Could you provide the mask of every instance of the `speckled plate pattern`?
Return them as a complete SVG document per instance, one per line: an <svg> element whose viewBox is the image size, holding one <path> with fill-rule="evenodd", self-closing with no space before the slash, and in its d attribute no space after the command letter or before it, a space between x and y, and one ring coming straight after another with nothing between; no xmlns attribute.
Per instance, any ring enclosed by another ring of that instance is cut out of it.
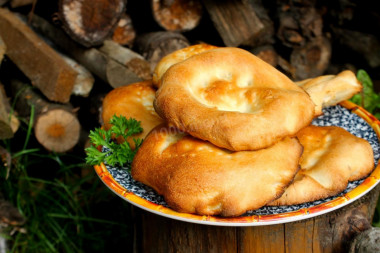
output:
<svg viewBox="0 0 380 253"><path fill-rule="evenodd" d="M375 167L373 171L367 178L349 183L347 188L341 193L332 197L316 201L298 205L286 206L263 207L254 211L249 211L242 216L229 218L214 216L203 216L176 212L168 207L162 196L158 195L153 189L134 180L126 168L113 167L103 164L95 166L95 170L100 178L111 190L122 198L134 205L146 210L166 217L189 222L212 225L229 226L251 226L277 224L295 221L310 218L319 215L327 213L342 207L356 200L374 188L380 182L380 170L378 162L380 155L380 146L379 142L380 130L380 122L372 115L359 106L347 101L338 105L323 110L323 115L315 119L311 124L321 126L340 126L358 137L366 139L371 145L374 151Z"/></svg>

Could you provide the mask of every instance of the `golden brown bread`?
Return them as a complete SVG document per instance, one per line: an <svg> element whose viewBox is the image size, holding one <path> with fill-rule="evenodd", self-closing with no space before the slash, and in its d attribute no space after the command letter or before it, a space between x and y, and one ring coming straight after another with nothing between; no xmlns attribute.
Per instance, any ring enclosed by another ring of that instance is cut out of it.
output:
<svg viewBox="0 0 380 253"><path fill-rule="evenodd" d="M292 180L298 169L298 161L303 149L296 138L287 138L266 149L255 151L248 151L232 152L228 150L219 148L208 142L197 139L174 128L159 126L151 131L139 149L133 161L131 173L134 179L143 183L155 189L157 193L164 196L165 200L171 208L180 212L193 213L204 215L236 216L244 213L249 210L254 210L279 197L283 193L284 189Z"/></svg>
<svg viewBox="0 0 380 253"><path fill-rule="evenodd" d="M160 81L165 72L173 65L186 59L192 56L218 47L209 44L201 43L202 44L198 44L194 45L181 49L169 54L162 58L156 66L153 73L153 85L156 87L160 87Z"/></svg>
<svg viewBox="0 0 380 253"><path fill-rule="evenodd" d="M362 86L352 71L346 70L336 75L326 75L300 81L295 83L304 89L310 96L312 100L316 106L315 111L316 115L322 114L322 108L335 105L343 101L351 98L355 94L361 91Z"/></svg>
<svg viewBox="0 0 380 253"><path fill-rule="evenodd" d="M315 116L318 116L322 114L322 108L332 106L349 99L355 94L361 91L362 87L360 83L353 72L348 70L345 70L336 75L325 75L296 82L296 84L304 89L308 93L315 105ZM191 46L176 51L164 57L157 65L153 74L153 84L156 88L160 86L162 76L171 66L182 61L183 61L192 56L218 47L207 44L199 44Z"/></svg>
<svg viewBox="0 0 380 253"><path fill-rule="evenodd" d="M133 136L133 138L144 138L149 132L152 129L163 122L163 121L156 113L153 107L153 102L155 95L155 91L156 91L152 85L151 81L145 81L115 88L107 94L103 101L102 108L102 119L104 123L104 128L108 129L112 126L108 123L114 114L118 116L122 115L128 118L133 118L141 122L143 133ZM134 145L133 141L129 141L130 145Z"/></svg>
<svg viewBox="0 0 380 253"><path fill-rule="evenodd" d="M274 68L247 51L236 48L219 48L209 50L191 57L170 67L161 80L161 85L156 94L154 106L158 114L172 125L200 139L209 141L217 146L237 151L244 150L256 150L270 146L287 136L295 135L302 128L310 123L314 115L314 104L304 90Z"/></svg>
<svg viewBox="0 0 380 253"><path fill-rule="evenodd" d="M268 205L293 205L317 200L335 195L342 191L346 188L349 181L358 180L368 175L374 167L374 162L373 151L370 145L366 140L356 137L342 128L334 126L323 127L313 126L308 126L300 131L297 136L304 150L300 160L300 164L301 168L297 174L293 183L289 185L284 194L278 199Z"/></svg>

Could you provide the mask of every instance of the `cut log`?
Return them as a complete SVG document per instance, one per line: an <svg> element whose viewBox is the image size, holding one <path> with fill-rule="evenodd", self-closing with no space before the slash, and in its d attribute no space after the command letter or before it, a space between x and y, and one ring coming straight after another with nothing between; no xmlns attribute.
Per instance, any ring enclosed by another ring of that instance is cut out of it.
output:
<svg viewBox="0 0 380 253"><path fill-rule="evenodd" d="M366 225L371 223L379 195L380 184L368 193L349 205L328 213L304 220L274 225L238 227L226 227L189 223L157 215L138 208L134 208L135 216L135 246L137 252L242 252L312 252L316 253L327 252L341 253L348 252L352 239L359 233L366 229Z"/></svg>
<svg viewBox="0 0 380 253"><path fill-rule="evenodd" d="M4 5L10 1L11 0L0 0L0 7Z"/></svg>
<svg viewBox="0 0 380 253"><path fill-rule="evenodd" d="M1 63L5 54L6 50L6 45L3 40L1 36L0 37L0 66L1 64Z"/></svg>
<svg viewBox="0 0 380 253"><path fill-rule="evenodd" d="M59 17L62 22L64 30L76 41L86 47L96 46L102 44L105 39L111 36L122 14L125 10L126 4L126 0L59 0Z"/></svg>
<svg viewBox="0 0 380 253"><path fill-rule="evenodd" d="M237 0L226 0L222 1L212 0L203 0L204 5L210 17L223 40L226 46L237 46L242 45L257 46L271 42L274 31L272 22L270 20L261 4L260 0L251 1Z"/></svg>
<svg viewBox="0 0 380 253"><path fill-rule="evenodd" d="M120 19L115 28L112 36L112 40L121 45L132 47L136 36L136 33L131 19L129 15L125 14L123 14Z"/></svg>
<svg viewBox="0 0 380 253"><path fill-rule="evenodd" d="M11 0L10 4L11 8L16 8L25 6L30 5L31 5L36 1L38 0Z"/></svg>
<svg viewBox="0 0 380 253"><path fill-rule="evenodd" d="M41 38L60 55L65 62L77 73L72 91L72 95L86 97L89 95L93 87L95 80L93 76L90 71L70 57L63 53L50 39L45 36L41 35L43 34L39 34L37 35Z"/></svg>
<svg viewBox="0 0 380 253"><path fill-rule="evenodd" d="M61 52L57 49L54 43L53 43L49 40L48 44L52 46L59 54L66 63L75 71L77 75L75 79L72 91L72 95L85 97L89 96L90 93L94 85L95 80L91 72L72 58ZM42 38L47 42L48 41L46 38Z"/></svg>
<svg viewBox="0 0 380 253"><path fill-rule="evenodd" d="M300 28L297 21L293 15L289 13L280 13L279 20L279 27L277 33L278 38L283 42L283 44L289 47L298 46L302 45L305 43L305 39L300 32Z"/></svg>
<svg viewBox="0 0 380 253"><path fill-rule="evenodd" d="M0 84L0 139L6 139L11 138L15 135L14 134L18 129L20 124L19 121L12 112L10 104L5 92L4 88L2 84Z"/></svg>
<svg viewBox="0 0 380 253"><path fill-rule="evenodd" d="M151 4L154 18L159 25L163 28L168 31L175 31L182 32L191 30L197 26L202 16L202 6L199 0L169 0L151 0Z"/></svg>
<svg viewBox="0 0 380 253"><path fill-rule="evenodd" d="M21 214L17 208L13 206L10 202L2 198L0 198L0 222L4 224L15 226L20 226L24 224L26 220L25 219Z"/></svg>
<svg viewBox="0 0 380 253"><path fill-rule="evenodd" d="M322 75L328 67L330 61L331 55L331 46L330 42L327 38L323 37L318 37L306 43L304 47L295 48L291 54L290 59L290 63L295 69L295 80L299 80L306 79Z"/></svg>
<svg viewBox="0 0 380 253"><path fill-rule="evenodd" d="M104 53L117 62L123 65L128 69L139 77L145 80L151 79L152 77L150 69L150 64L139 54L110 40L106 40L103 45L99 50Z"/></svg>
<svg viewBox="0 0 380 253"><path fill-rule="evenodd" d="M59 102L65 103L69 101L77 74L58 54L41 39L23 22L16 15L5 9L0 9L0 33L7 47L7 55L31 81L33 85L39 88L42 92L49 100Z"/></svg>
<svg viewBox="0 0 380 253"><path fill-rule="evenodd" d="M380 66L380 43L378 38L372 34L364 33L356 31L334 27L332 28L334 36L340 44L352 50L365 59L369 66L373 68L376 68Z"/></svg>
<svg viewBox="0 0 380 253"><path fill-rule="evenodd" d="M280 56L278 58L278 66L283 73L287 75L287 76L293 80L296 79L296 68L291 65L287 60Z"/></svg>
<svg viewBox="0 0 380 253"><path fill-rule="evenodd" d="M303 46L307 41L313 39L314 37L318 37L322 36L323 21L321 16L310 1L301 1L296 5L289 5L288 2L282 4L281 8L278 8L279 12L279 27L277 31L277 35L283 43L285 45L291 47Z"/></svg>
<svg viewBox="0 0 380 253"><path fill-rule="evenodd" d="M266 45L262 46L252 49L251 52L258 57L271 65L275 67L278 65L278 57L279 57L273 46L269 45Z"/></svg>
<svg viewBox="0 0 380 253"><path fill-rule="evenodd" d="M136 43L137 49L143 57L149 61L152 73L157 64L162 58L168 54L180 49L184 48L190 45L189 41L182 35L178 33L174 32L154 32L150 33L144 34L136 38Z"/></svg>
<svg viewBox="0 0 380 253"><path fill-rule="evenodd" d="M380 228L376 227L377 228L371 227L373 228L368 229L356 236L352 242L351 247L349 253L363 253L380 252Z"/></svg>
<svg viewBox="0 0 380 253"><path fill-rule="evenodd" d="M93 87L95 80L92 74L83 66L71 58L65 55L61 54L62 57L69 66L70 66L76 71L77 75L76 79L73 87L72 94L77 96L88 97Z"/></svg>
<svg viewBox="0 0 380 253"><path fill-rule="evenodd" d="M73 148L78 142L80 134L80 124L74 112L74 110L70 104L66 104L64 105L50 102L46 100L37 92L32 89L29 85L17 80L11 80L11 87L13 94L18 93L17 100L15 104L15 108L19 115L25 117L30 117L31 109L34 106L35 113L34 124L33 124L35 136L40 144L47 150L57 152L66 152Z"/></svg>
<svg viewBox="0 0 380 253"><path fill-rule="evenodd" d="M24 228L19 228L19 226L22 226L25 222L26 221L17 208L13 206L10 202L6 200L1 196L0 197L0 251L1 253L10 252L10 246L8 242L8 239L13 232L16 231L22 232L26 232ZM9 232L9 229L4 229L9 226L13 226L12 232ZM3 149L1 146L0 148Z"/></svg>
<svg viewBox="0 0 380 253"><path fill-rule="evenodd" d="M40 33L47 37L79 63L81 64L98 77L115 88L127 84L144 80L130 69L116 61L96 48L91 48L87 49L79 46L64 33L64 32L40 17L34 14L30 24Z"/></svg>

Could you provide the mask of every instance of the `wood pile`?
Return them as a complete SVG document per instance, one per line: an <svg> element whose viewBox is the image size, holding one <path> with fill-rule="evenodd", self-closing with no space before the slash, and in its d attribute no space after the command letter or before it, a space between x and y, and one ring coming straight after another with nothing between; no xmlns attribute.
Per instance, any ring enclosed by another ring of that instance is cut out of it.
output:
<svg viewBox="0 0 380 253"><path fill-rule="evenodd" d="M347 0L324 1L308 0L222 0L143 0L139 1L111 0L0 0L0 80L1 84L0 101L0 139L12 138L19 127L18 117L30 118L33 110L34 134L41 145L50 151L67 152L79 145L84 145L82 139L89 131L100 124L98 120L102 99L113 88L152 78L152 70L162 57L178 49L201 42L219 46L241 47L251 52L277 68L295 81L326 74L336 74L344 69L366 69L377 85L380 79L380 11L375 2Z"/></svg>

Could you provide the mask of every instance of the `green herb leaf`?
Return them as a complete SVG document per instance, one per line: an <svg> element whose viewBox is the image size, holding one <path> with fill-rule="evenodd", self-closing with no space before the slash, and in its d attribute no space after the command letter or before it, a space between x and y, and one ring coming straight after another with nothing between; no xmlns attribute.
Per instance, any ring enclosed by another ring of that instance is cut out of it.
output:
<svg viewBox="0 0 380 253"><path fill-rule="evenodd" d="M108 130L97 128L93 131L90 131L89 139L93 145L86 149L86 162L91 165L99 165L102 161L112 166L130 164L132 161L138 149L142 143L142 139L133 139L135 146L133 150L127 140L119 144L112 140L112 137L116 138L120 136L125 140L129 137L135 134L141 133L143 130L140 122L132 118L127 119L123 116L118 116L114 115L109 122L113 126ZM105 152L101 152L95 147L100 146L106 147L109 151Z"/></svg>
<svg viewBox="0 0 380 253"><path fill-rule="evenodd" d="M357 78L361 83L363 85L363 89L361 93L355 95L350 99L352 102L361 106L376 117L379 118L380 114L380 113L376 111L380 109L380 95L375 92L373 87L373 83L370 77L366 71L361 69L362 70L358 70L357 74Z"/></svg>

